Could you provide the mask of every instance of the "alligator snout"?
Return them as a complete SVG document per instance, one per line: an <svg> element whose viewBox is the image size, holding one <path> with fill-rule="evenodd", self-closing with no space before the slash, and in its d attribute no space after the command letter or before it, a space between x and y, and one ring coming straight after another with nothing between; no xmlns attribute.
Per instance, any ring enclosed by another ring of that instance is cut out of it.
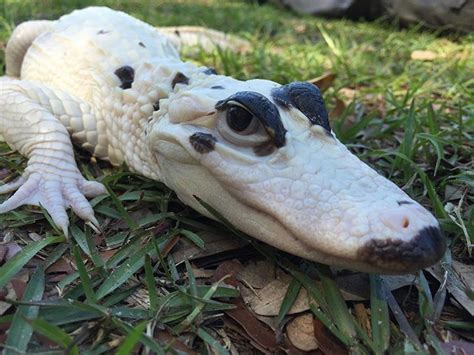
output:
<svg viewBox="0 0 474 355"><path fill-rule="evenodd" d="M415 271L429 266L437 262L443 255L446 249L446 245L440 229L437 227L426 227L419 232L416 236L409 241L405 241L398 239L373 239L367 242L359 251L359 257L369 263L383 269L396 273L397 271L402 272Z"/></svg>

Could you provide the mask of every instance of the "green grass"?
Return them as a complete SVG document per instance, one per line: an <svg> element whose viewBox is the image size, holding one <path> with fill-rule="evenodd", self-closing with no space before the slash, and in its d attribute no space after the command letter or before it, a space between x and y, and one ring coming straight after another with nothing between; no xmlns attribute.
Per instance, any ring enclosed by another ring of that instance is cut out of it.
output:
<svg viewBox="0 0 474 355"><path fill-rule="evenodd" d="M339 138L375 169L395 182L438 217L449 240L452 259L472 264L469 254L474 234L473 186L474 110L474 36L444 36L417 28L399 30L388 23L361 23L296 16L279 8L246 1L127 1L109 0L100 3L127 12L154 25L203 25L238 35L252 42L252 51L243 55L222 51L211 53L188 51L186 59L217 68L218 72L241 79L264 78L284 83L311 79L329 71L338 75L324 95L329 111L339 107L331 123ZM153 338L154 330L164 329L174 337L179 335L197 350L205 352L211 348L224 353L223 343L215 331L219 326L208 320L210 316L224 312L238 293L221 282L205 285L196 281L189 265L176 265L169 251L183 237L202 248L200 233L205 230L245 237L230 226L209 221L183 205L164 185L90 159L85 153L78 152L78 164L86 177L102 177L112 194L91 200L104 233L99 238L71 213L71 241L59 244L60 233L51 226L41 210L25 206L0 217L0 228L5 240L14 241L23 247L22 253L0 267L0 286L4 286L23 265L36 265L22 300L13 301L13 307L0 318L0 324L10 324L10 333L4 343L8 353L45 350L45 337L56 351L100 353L114 351L126 354L139 344L157 353L169 352L175 345ZM444 300L445 290L433 295L439 285L421 272L416 279L416 289L393 295L387 292L378 276L371 277L371 299L365 304L372 314L373 332L367 335L353 316L354 302L344 302L333 275L327 267L277 255L275 250L252 241L252 245L294 277L278 319L283 322L299 288L303 286L317 303L310 310L345 347L360 353L409 350L423 351L423 343L439 352L440 334L448 328L457 335L473 326L466 315ZM4 45L15 25L28 19L55 18L74 9L97 3L93 1L23 1L5 0L0 3L0 43ZM11 180L25 168L25 160L2 144L0 151L0 167L4 167L3 181ZM76 269L60 281L55 281L47 268L62 258L74 264ZM439 56L433 61L419 61L409 58L414 50L431 50ZM320 282L313 283L301 265L319 276ZM354 97L341 107L341 101L349 90ZM105 260L105 250L115 250L115 254ZM32 232L46 239L37 242ZM401 305L405 312L393 313ZM130 301L142 298L144 303Z"/></svg>

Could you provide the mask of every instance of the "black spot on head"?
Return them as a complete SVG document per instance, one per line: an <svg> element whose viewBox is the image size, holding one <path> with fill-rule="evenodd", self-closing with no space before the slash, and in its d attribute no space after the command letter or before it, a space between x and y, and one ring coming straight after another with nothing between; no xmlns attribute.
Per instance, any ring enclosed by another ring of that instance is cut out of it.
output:
<svg viewBox="0 0 474 355"><path fill-rule="evenodd" d="M160 102L159 100L157 101L153 104L153 107L154 111L158 111L160 108Z"/></svg>
<svg viewBox="0 0 474 355"><path fill-rule="evenodd" d="M146 46L143 42L139 42L138 45L144 48L146 48Z"/></svg>
<svg viewBox="0 0 474 355"><path fill-rule="evenodd" d="M213 150L217 141L217 139L212 135L207 133L201 132L197 132L190 136L190 142L194 149L198 152L202 154L208 153Z"/></svg>
<svg viewBox="0 0 474 355"><path fill-rule="evenodd" d="M410 205L414 203L411 201L397 201L397 202L399 206L406 205Z"/></svg>
<svg viewBox="0 0 474 355"><path fill-rule="evenodd" d="M134 78L134 69L127 65L121 67L117 69L114 73L121 81L121 85L119 86L123 89L127 89L131 88Z"/></svg>
<svg viewBox="0 0 474 355"><path fill-rule="evenodd" d="M278 148L285 146L285 136L287 131L283 125L279 112L276 106L262 94L256 92L246 91L242 91L234 94L224 100L218 101L214 107L218 110L225 110L232 106L231 102L234 101L242 105L259 120L262 125L269 136L273 145Z"/></svg>
<svg viewBox="0 0 474 355"><path fill-rule="evenodd" d="M206 71L205 69L203 73L207 75L217 75L217 73L215 69L210 67L206 69Z"/></svg>
<svg viewBox="0 0 474 355"><path fill-rule="evenodd" d="M224 87L219 85L215 85L217 86L212 86L211 89L224 89Z"/></svg>
<svg viewBox="0 0 474 355"><path fill-rule="evenodd" d="M327 132L331 131L328 114L325 107L323 98L319 89L314 84L303 82L295 82L273 89L271 93L274 100L278 105L286 109L293 107L299 110L309 119L312 124L316 124L324 128Z"/></svg>
<svg viewBox="0 0 474 355"><path fill-rule="evenodd" d="M189 79L187 76L180 72L178 72L173 79L171 85L173 90L177 83L178 84L185 84L185 85L189 84Z"/></svg>
<svg viewBox="0 0 474 355"><path fill-rule="evenodd" d="M271 144L265 143L264 144L257 146L253 148L254 153L258 156L265 156L269 155L275 150L275 146Z"/></svg>

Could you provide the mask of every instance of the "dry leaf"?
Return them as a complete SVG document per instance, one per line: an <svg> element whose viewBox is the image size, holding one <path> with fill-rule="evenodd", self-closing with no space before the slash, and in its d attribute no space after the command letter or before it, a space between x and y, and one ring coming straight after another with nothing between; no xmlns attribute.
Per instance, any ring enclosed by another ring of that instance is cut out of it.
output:
<svg viewBox="0 0 474 355"><path fill-rule="evenodd" d="M289 281L285 282L280 280L275 280L262 289L257 291L249 300L251 309L257 314L267 316L277 316L289 285ZM287 314L293 314L302 312L308 310L309 308L308 298L306 290L302 288L292 307Z"/></svg>
<svg viewBox="0 0 474 355"><path fill-rule="evenodd" d="M262 347L274 352L278 347L276 341L274 332L256 318L249 310L245 308L245 305L241 299L237 299L232 302L236 305L236 309L228 310L225 313L242 327L245 331L248 337L259 344Z"/></svg>
<svg viewBox="0 0 474 355"><path fill-rule="evenodd" d="M333 83L336 77L336 74L330 72L322 75L318 77L308 80L308 82L309 82L316 86L323 92L327 90Z"/></svg>
<svg viewBox="0 0 474 355"><path fill-rule="evenodd" d="M229 234L220 233L218 234L205 231L197 233L204 242L205 244L205 249L200 248L185 238L182 238L180 242L173 250L172 254L177 264L186 260L194 260L203 257L207 257L224 252L241 248L246 243L237 238L233 237Z"/></svg>
<svg viewBox="0 0 474 355"><path fill-rule="evenodd" d="M460 340L458 341L452 341L440 344L442 348L445 352L446 354L455 355L461 355L474 354L474 343L467 342L465 341Z"/></svg>
<svg viewBox="0 0 474 355"><path fill-rule="evenodd" d="M465 284L465 282L472 282L472 277L466 278L469 273L474 274L474 265L465 265L461 268L458 262L453 261L453 268L457 272L449 272L447 282L447 289L449 292L457 301L460 304L474 317L474 300L469 297L468 293L468 285ZM435 277L439 282L443 282L445 272L439 263L429 268L425 269L427 271ZM461 274L458 275L456 268L459 270L463 269L462 270ZM466 281L470 279L471 281ZM472 287L472 284L469 286Z"/></svg>
<svg viewBox="0 0 474 355"><path fill-rule="evenodd" d="M323 354L340 355L347 355L348 353L343 344L326 328L322 322L317 319L313 319L314 329L314 334L316 338L319 348Z"/></svg>
<svg viewBox="0 0 474 355"><path fill-rule="evenodd" d="M312 314L308 313L295 318L288 324L286 329L288 337L292 344L297 348L304 351L309 351L314 350L318 348L318 344L314 334L314 329L313 318Z"/></svg>
<svg viewBox="0 0 474 355"><path fill-rule="evenodd" d="M254 289L260 289L264 287L274 280L277 274L277 269L274 264L268 261L250 262L237 276L238 280L242 281L245 285L249 286Z"/></svg>
<svg viewBox="0 0 474 355"><path fill-rule="evenodd" d="M329 116L331 120L336 119L341 116L345 109L346 109L346 105L342 99L336 98L335 106L333 108L329 114Z"/></svg>
<svg viewBox="0 0 474 355"><path fill-rule="evenodd" d="M439 57L438 56L435 52L427 50L416 50L411 53L411 58L412 60L427 61L432 61Z"/></svg>
<svg viewBox="0 0 474 355"><path fill-rule="evenodd" d="M365 307L363 303L356 303L354 306L354 314L358 322L367 334L372 334L370 318L369 320L368 310Z"/></svg>

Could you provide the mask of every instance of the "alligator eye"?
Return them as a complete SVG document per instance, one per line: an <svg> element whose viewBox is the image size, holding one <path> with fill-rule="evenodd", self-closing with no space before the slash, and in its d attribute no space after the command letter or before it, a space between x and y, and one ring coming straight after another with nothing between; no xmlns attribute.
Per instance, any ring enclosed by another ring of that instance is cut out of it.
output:
<svg viewBox="0 0 474 355"><path fill-rule="evenodd" d="M243 108L238 106L232 106L227 110L226 119L227 123L229 127L233 130L237 132L242 132L248 128L252 122L254 118L252 114Z"/></svg>
<svg viewBox="0 0 474 355"><path fill-rule="evenodd" d="M270 139L268 135L259 120L244 106L237 102L229 102L227 109L220 112L217 124L217 128L219 132L225 139L231 143L242 146L256 146L262 144Z"/></svg>

